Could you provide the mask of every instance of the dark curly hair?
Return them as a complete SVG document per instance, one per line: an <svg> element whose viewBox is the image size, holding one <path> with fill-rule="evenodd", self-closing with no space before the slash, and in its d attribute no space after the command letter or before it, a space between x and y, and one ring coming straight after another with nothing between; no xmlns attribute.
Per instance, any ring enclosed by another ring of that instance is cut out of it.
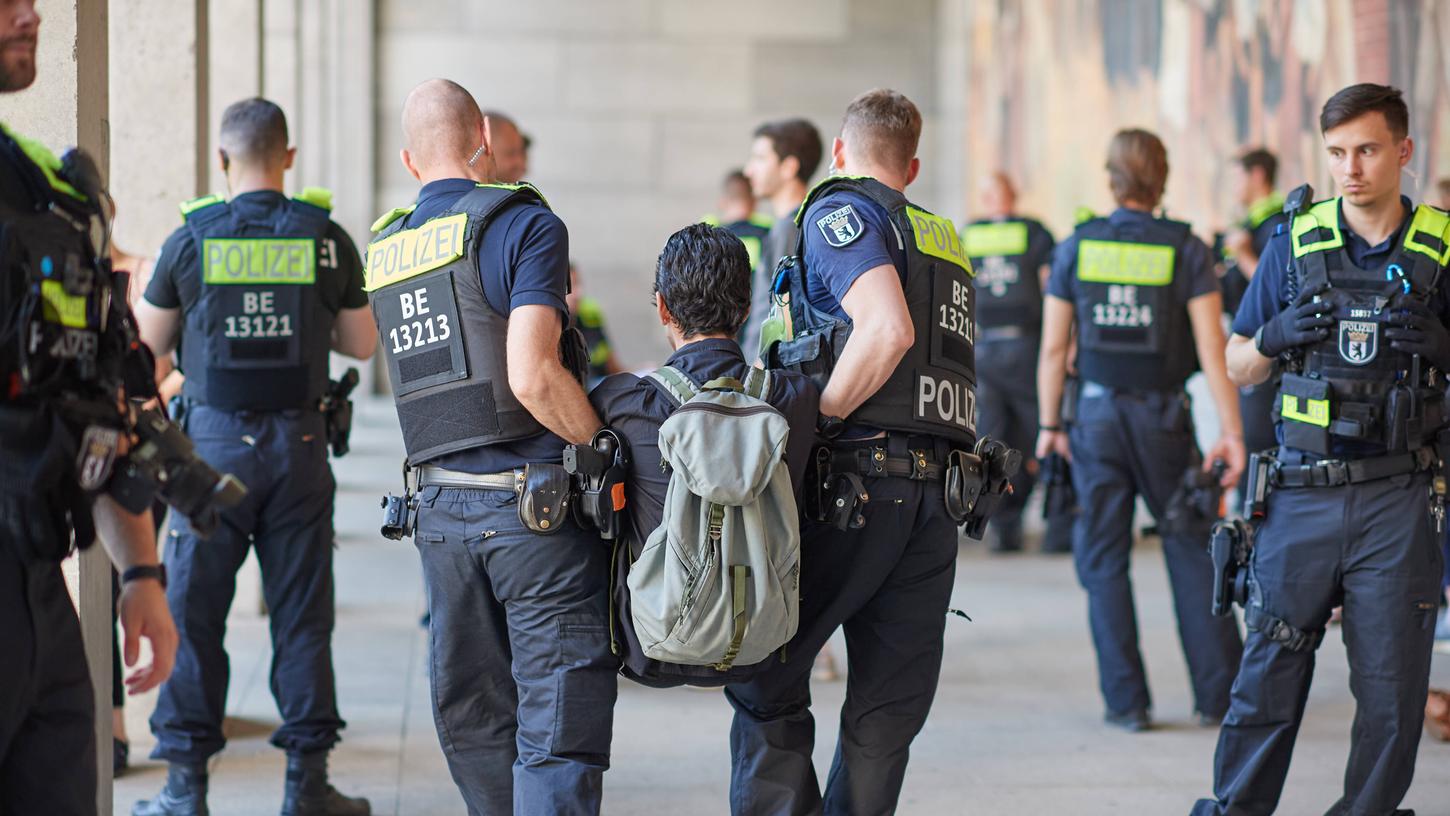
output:
<svg viewBox="0 0 1450 816"><path fill-rule="evenodd" d="M654 292L663 300L683 336L687 338L707 334L735 335L746 320L750 304L751 273L747 251L743 243L726 229L702 224L693 224L674 233L667 241L658 258L655 276Z"/></svg>

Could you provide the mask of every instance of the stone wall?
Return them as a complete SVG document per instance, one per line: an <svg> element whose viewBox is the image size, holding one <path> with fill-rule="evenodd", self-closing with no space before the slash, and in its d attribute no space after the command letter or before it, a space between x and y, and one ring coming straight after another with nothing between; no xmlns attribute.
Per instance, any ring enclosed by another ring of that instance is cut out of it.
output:
<svg viewBox="0 0 1450 816"><path fill-rule="evenodd" d="M662 360L666 351L648 301L654 261L668 234L713 210L720 178L745 160L754 126L771 118L802 114L816 123L829 145L847 101L869 87L892 86L914 99L927 119L922 148L923 174L910 193L925 206L955 215L960 208L960 165L938 159L952 147L943 137L961 130L943 119L942 87L938 41L941 23L961 19L957 1L803 0L789 3L754 0L709 4L663 0L531 0L384 0L378 6L377 189L379 210L409 202L417 189L397 158L401 102L411 86L432 76L448 77L467 87L483 106L512 114L534 141L530 176L570 227L571 252L584 274L584 288L604 304L613 338L626 366Z"/></svg>

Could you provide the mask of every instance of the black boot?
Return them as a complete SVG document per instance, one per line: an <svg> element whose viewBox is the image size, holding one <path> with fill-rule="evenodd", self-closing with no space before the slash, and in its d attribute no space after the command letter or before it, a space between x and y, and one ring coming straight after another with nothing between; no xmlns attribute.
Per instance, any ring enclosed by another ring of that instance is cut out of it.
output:
<svg viewBox="0 0 1450 816"><path fill-rule="evenodd" d="M344 796L329 784L327 776L327 751L303 754L288 752L284 802L281 811L281 816L371 816L369 800Z"/></svg>
<svg viewBox="0 0 1450 816"><path fill-rule="evenodd" d="M208 783L208 778L205 764L169 763L167 784L155 799L138 801L132 808L132 816L208 816L209 812L206 800Z"/></svg>

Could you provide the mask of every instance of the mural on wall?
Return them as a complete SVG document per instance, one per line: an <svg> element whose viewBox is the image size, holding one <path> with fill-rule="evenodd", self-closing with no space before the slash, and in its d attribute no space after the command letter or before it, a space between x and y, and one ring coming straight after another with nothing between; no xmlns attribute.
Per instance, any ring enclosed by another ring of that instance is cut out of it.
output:
<svg viewBox="0 0 1450 816"><path fill-rule="evenodd" d="M1056 230L1065 232L1078 205L1103 212L1112 206L1102 165L1111 134L1121 127L1146 127L1160 134L1168 148L1171 167L1165 203L1170 215L1192 221L1202 234L1229 222L1235 215L1230 174L1232 157L1245 146L1266 146L1280 157L1279 184L1287 189L1309 180L1320 196L1331 194L1316 122L1323 101L1340 88L1359 81L1387 82L1405 90L1417 152L1407 172L1406 191L1416 200L1450 170L1450 4L1437 0L988 0L972 3L967 144L969 174L1005 169L1021 187L1022 209L1042 215Z"/></svg>

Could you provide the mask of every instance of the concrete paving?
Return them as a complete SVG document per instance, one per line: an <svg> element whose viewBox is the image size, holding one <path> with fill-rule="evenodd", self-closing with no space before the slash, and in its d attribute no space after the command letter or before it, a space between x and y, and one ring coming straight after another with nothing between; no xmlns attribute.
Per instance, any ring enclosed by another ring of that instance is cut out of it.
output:
<svg viewBox="0 0 1450 816"><path fill-rule="evenodd" d="M1160 552L1150 540L1134 551L1139 616L1159 728L1133 736L1104 728L1082 594L1068 559L1031 554L993 558L975 544L962 547L954 603L974 620L950 619L947 630L946 660L933 715L916 741L899 813L989 816L1052 814L1185 814L1195 798L1208 792L1216 732L1191 725L1191 704ZM334 464L338 479L337 629L334 646L341 711L349 725L331 763L339 788L371 798L375 814L427 815L465 813L437 744L425 672L426 632L417 625L424 601L416 556L408 542L390 542L377 536L379 495L399 487L400 443L391 407L385 402L360 403L352 455ZM717 691L651 690L622 681L615 717L613 768L606 776L604 814L727 814L729 707ZM214 816L276 813L281 799L284 756L266 742L279 720L267 686L270 654L266 619L257 617L251 597L235 603L227 639L233 673L228 702L229 748L213 762L210 804ZM1319 653L1319 668L1280 814L1321 814L1338 796L1353 710L1341 638L1332 630ZM153 794L164 783L164 765L145 758L153 743L145 723L155 695L130 699L126 712L135 768L115 783L116 814L126 814L135 799ZM1413 787L1405 804L1422 816L1450 815L1450 745L1424 741ZM816 684L818 726L817 767L822 777L829 766L844 683ZM1435 685L1450 686L1450 655L1439 654L1434 665Z"/></svg>

